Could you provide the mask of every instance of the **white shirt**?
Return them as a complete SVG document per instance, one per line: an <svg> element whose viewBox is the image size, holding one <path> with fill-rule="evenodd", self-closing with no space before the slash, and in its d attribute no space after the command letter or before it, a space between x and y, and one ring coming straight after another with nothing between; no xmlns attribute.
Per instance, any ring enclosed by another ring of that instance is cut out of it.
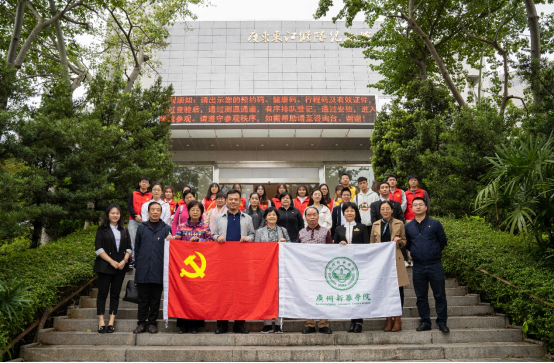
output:
<svg viewBox="0 0 554 363"><path fill-rule="evenodd" d="M352 243L352 239L353 229L355 227L356 223L355 219L354 221L345 223L344 225L346 229L346 241L349 245L350 244Z"/></svg>
<svg viewBox="0 0 554 363"><path fill-rule="evenodd" d="M300 201L302 204L308 197L307 196L305 197L297 197Z"/></svg>
<svg viewBox="0 0 554 363"><path fill-rule="evenodd" d="M156 202L160 204L162 207L162 212L160 218L161 220L167 224L169 224L169 220L171 216L169 203L164 202L161 198L157 201L156 201L152 199L152 200L145 202L142 207L141 212L141 216L143 220L143 222L145 222L149 220L148 211L148 207L152 202Z"/></svg>
<svg viewBox="0 0 554 363"><path fill-rule="evenodd" d="M119 252L121 238L121 234L119 230L118 231L117 226L113 226L110 222L110 226L112 231L114 235L116 244L117 252Z"/></svg>

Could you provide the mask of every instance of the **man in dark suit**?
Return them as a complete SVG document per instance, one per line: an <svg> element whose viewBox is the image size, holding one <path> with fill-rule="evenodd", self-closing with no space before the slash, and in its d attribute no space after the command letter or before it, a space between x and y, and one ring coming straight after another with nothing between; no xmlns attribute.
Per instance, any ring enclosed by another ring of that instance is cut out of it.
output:
<svg viewBox="0 0 554 363"><path fill-rule="evenodd" d="M342 205L351 201L351 193L348 188L344 188L341 193L342 204L333 208L332 215L332 219L331 234L334 239L336 228L346 223L346 221L342 209ZM355 223L361 223L361 217L359 212L357 208L356 209Z"/></svg>
<svg viewBox="0 0 554 363"><path fill-rule="evenodd" d="M380 213L380 207L383 201L390 201L393 205L393 210L392 217L396 219L400 220L404 222L404 218L402 209L400 203L392 200L390 200L390 185L386 182L382 182L379 188L380 200L374 202L370 205L371 223L373 223L383 218Z"/></svg>

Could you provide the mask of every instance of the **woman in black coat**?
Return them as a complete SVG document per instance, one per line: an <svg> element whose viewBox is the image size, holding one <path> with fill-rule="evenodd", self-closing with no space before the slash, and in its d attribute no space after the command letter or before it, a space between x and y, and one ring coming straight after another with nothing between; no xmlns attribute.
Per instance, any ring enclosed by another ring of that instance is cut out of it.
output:
<svg viewBox="0 0 554 363"><path fill-rule="evenodd" d="M119 302L119 297L125 275L128 270L128 263L132 250L129 232L123 225L121 214L121 210L118 205L112 204L107 208L102 225L98 228L95 240L95 252L97 256L94 267L94 272L98 273L98 281L97 312L99 320L99 333L113 333L115 316L117 313ZM104 319L106 300L109 293L110 297L110 317L108 325L105 325Z"/></svg>
<svg viewBox="0 0 554 363"><path fill-rule="evenodd" d="M355 219L359 213L356 204L352 202L342 203L342 211L345 217L346 223L343 225L336 228L334 239L334 243L343 245L352 244L368 244L370 241L368 232L366 227L364 224L356 222ZM362 329L363 319L351 319L351 325L347 332L361 333Z"/></svg>

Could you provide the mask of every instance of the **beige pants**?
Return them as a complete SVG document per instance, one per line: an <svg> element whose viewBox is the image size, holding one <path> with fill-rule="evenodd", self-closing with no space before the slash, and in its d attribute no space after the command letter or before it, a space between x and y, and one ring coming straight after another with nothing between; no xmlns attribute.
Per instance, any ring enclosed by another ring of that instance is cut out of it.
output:
<svg viewBox="0 0 554 363"><path fill-rule="evenodd" d="M329 327L329 324L327 319L320 319L318 323L318 328ZM305 322L305 327L311 327L315 328L316 325L315 320L311 319L307 319L306 324Z"/></svg>

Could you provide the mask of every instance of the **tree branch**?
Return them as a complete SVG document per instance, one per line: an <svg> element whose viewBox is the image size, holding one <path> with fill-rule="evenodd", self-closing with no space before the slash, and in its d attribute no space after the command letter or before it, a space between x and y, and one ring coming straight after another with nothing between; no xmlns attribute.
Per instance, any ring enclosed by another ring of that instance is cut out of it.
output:
<svg viewBox="0 0 554 363"><path fill-rule="evenodd" d="M139 61L137 57L136 52L133 45L131 38L130 40L130 36L132 29L132 24L130 24L131 26L128 33L125 30L118 20L114 13L115 9L116 8L112 9L108 9L114 20L119 28L123 33L131 50L131 52L135 62L135 67L139 66ZM128 15L127 17L128 21L129 21Z"/></svg>
<svg viewBox="0 0 554 363"><path fill-rule="evenodd" d="M26 0L20 0L17 7L14 24L14 28L7 55L6 60L7 64L13 64L15 60L17 53L17 49L19 45L21 38L21 34L23 26L23 21L25 10Z"/></svg>
<svg viewBox="0 0 554 363"><path fill-rule="evenodd" d="M80 22L72 19L67 16L63 15L65 16L62 16L63 19L74 24L84 26L87 30L91 27L89 23L85 22Z"/></svg>
<svg viewBox="0 0 554 363"><path fill-rule="evenodd" d="M437 24L440 18L440 16L443 11L446 4L446 0L443 0L440 7L439 11L438 11L434 21L431 26L429 33L429 37L432 38L434 34L435 27Z"/></svg>

